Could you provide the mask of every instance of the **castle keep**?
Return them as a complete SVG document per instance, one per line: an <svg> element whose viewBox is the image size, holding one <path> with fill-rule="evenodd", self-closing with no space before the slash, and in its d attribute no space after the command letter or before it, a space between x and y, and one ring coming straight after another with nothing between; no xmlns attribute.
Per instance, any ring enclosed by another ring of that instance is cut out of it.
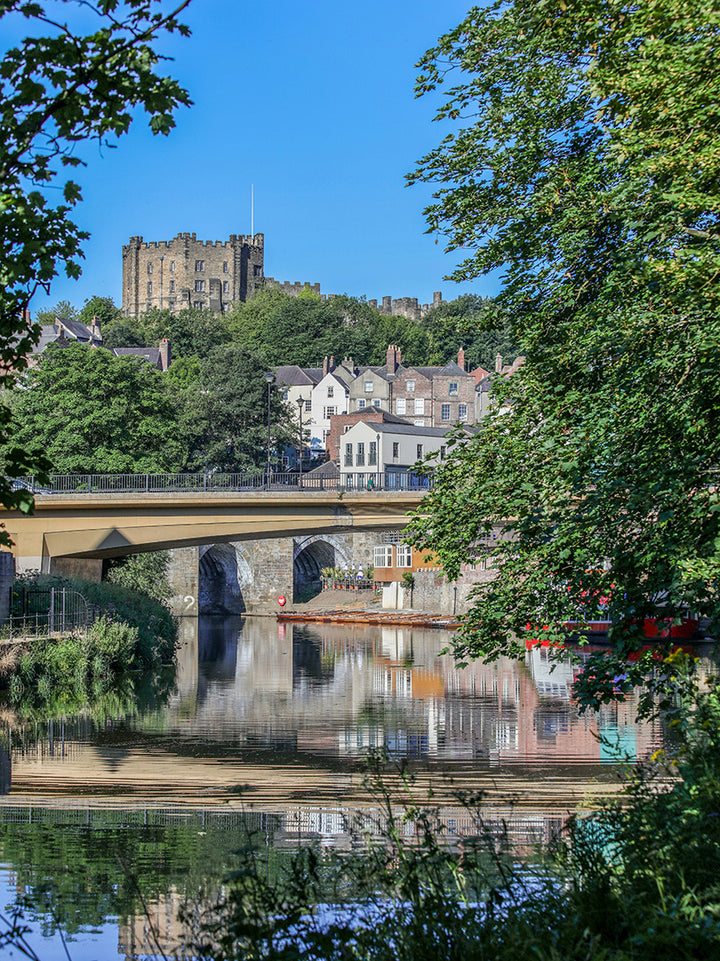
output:
<svg viewBox="0 0 720 961"><path fill-rule="evenodd" d="M264 275L264 234L230 235L228 241L199 241L194 233L180 233L171 241L143 242L142 236L133 236L122 249L123 264L122 311L126 317L137 317L154 307L176 312L188 307L207 308L219 313L229 309L234 303L248 301L259 288L273 289L294 297L307 289L323 299L336 296L321 294L319 283L281 282ZM386 296L381 301L369 300L368 304L382 313L401 316L419 321L432 306L438 306L442 301L441 292L434 292L432 305L418 303L418 298L405 297L396 299Z"/></svg>
<svg viewBox="0 0 720 961"><path fill-rule="evenodd" d="M125 316L136 317L154 307L178 311L186 307L208 308L218 312L228 309L232 304L248 300L263 283L264 235L260 233L253 236L231 235L226 242L197 240L195 233L179 233L173 240L144 243L142 236L131 237L129 243L123 246L123 268L122 311Z"/></svg>

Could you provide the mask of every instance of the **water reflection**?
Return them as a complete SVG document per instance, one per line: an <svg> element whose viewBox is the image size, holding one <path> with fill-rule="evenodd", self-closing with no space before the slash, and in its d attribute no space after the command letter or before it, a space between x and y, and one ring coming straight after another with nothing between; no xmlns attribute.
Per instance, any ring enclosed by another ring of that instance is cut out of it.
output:
<svg viewBox="0 0 720 961"><path fill-rule="evenodd" d="M419 795L431 780L435 799L451 831L472 833L476 821L454 798L456 788L483 789L483 817L491 824L508 823L513 839L522 846L549 840L576 806L617 786L617 757L642 758L662 744L661 724L635 724L635 701L603 707L599 715L580 716L569 698L575 669L569 664L553 664L546 649L529 651L525 662L475 663L458 672L450 655L439 653L451 640L446 633L424 629L278 624L270 618L185 620L172 693L129 706L123 702L77 716L27 720L8 716L0 741L0 811L0 863L7 864L8 897L27 897L46 926L49 909L73 931L119 916L112 930L105 924L102 957L157 955L129 876L138 877L163 950L169 951L181 931L176 913L187 897L206 897L232 863L229 855L250 831L261 837L271 871L301 839L312 837L322 844L350 846L349 818L374 803L362 781L363 757L369 747L384 747L394 758L406 760L418 777ZM47 946L44 957L63 956Z"/></svg>

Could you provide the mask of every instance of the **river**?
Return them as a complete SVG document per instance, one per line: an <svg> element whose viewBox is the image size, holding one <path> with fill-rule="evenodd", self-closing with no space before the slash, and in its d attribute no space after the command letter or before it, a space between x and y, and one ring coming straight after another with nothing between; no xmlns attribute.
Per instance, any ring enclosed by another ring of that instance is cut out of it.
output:
<svg viewBox="0 0 720 961"><path fill-rule="evenodd" d="M473 824L454 796L459 789L483 792L482 814L489 822L506 825L519 844L546 841L561 828L569 813L619 788L623 763L646 757L662 745L661 722L636 724L633 700L582 717L570 701L573 666L552 664L543 648L528 653L525 663L505 660L456 669L451 654L441 653L451 639L449 633L430 629L278 623L272 617L184 619L176 671L132 701L105 702L90 716L20 721L7 711L0 746L0 875L4 907L24 902L32 946L45 959L67 958L61 936L73 938L69 949L72 960L146 957L160 952L149 940L146 912L166 953L181 932L176 909L188 897L204 896L233 865L232 853L250 830L265 843L268 860L308 838L333 846L349 845L348 816L378 806L367 778L367 751L382 748L388 753L391 773L403 764L412 775L415 795L422 801L430 787L451 832Z"/></svg>

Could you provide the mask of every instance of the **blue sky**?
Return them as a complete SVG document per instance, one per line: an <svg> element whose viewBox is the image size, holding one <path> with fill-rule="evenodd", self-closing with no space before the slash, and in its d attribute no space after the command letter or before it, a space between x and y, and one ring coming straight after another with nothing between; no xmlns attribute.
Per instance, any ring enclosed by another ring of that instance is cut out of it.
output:
<svg viewBox="0 0 720 961"><path fill-rule="evenodd" d="M236 0L194 0L184 17L192 28L192 37L167 39L161 48L175 59L166 68L188 88L195 105L178 113L177 126L169 138L153 137L141 118L115 149L84 148L88 167L79 174L85 197L75 216L91 234L80 281L58 277L48 298L39 293L33 301L33 311L65 298L79 305L93 293L121 297L121 245L136 233L148 240L167 239L186 229L207 240L223 240L231 233L250 233L250 188L254 183L256 231L265 233L265 272L280 280L319 282L323 291L375 297L416 296L426 303L437 289L447 298L469 290L493 294L497 282L486 280L459 286L443 280L457 259L426 233L422 212L432 190L424 185L405 187L404 173L447 132L432 121L433 103L413 98L414 63L439 35L459 23L469 6L456 0L368 0L362 4L323 0L279 0L253 4Z"/></svg>

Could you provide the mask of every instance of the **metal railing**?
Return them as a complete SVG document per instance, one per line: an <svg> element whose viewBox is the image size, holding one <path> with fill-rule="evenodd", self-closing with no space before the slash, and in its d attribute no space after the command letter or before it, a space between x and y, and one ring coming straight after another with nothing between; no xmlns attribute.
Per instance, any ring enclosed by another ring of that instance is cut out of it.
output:
<svg viewBox="0 0 720 961"><path fill-rule="evenodd" d="M421 475L411 471L388 471L347 474L339 477L315 476L311 474L285 473L211 473L125 474L52 474L49 485L38 484L33 476L15 480L12 486L29 490L35 494L90 494L180 492L265 492L297 491L400 492L429 490L433 485L432 475Z"/></svg>
<svg viewBox="0 0 720 961"><path fill-rule="evenodd" d="M102 613L98 609L89 605L83 594L68 588L27 588L22 585L16 585L10 614L0 628L0 643L15 640L30 640L86 631Z"/></svg>

